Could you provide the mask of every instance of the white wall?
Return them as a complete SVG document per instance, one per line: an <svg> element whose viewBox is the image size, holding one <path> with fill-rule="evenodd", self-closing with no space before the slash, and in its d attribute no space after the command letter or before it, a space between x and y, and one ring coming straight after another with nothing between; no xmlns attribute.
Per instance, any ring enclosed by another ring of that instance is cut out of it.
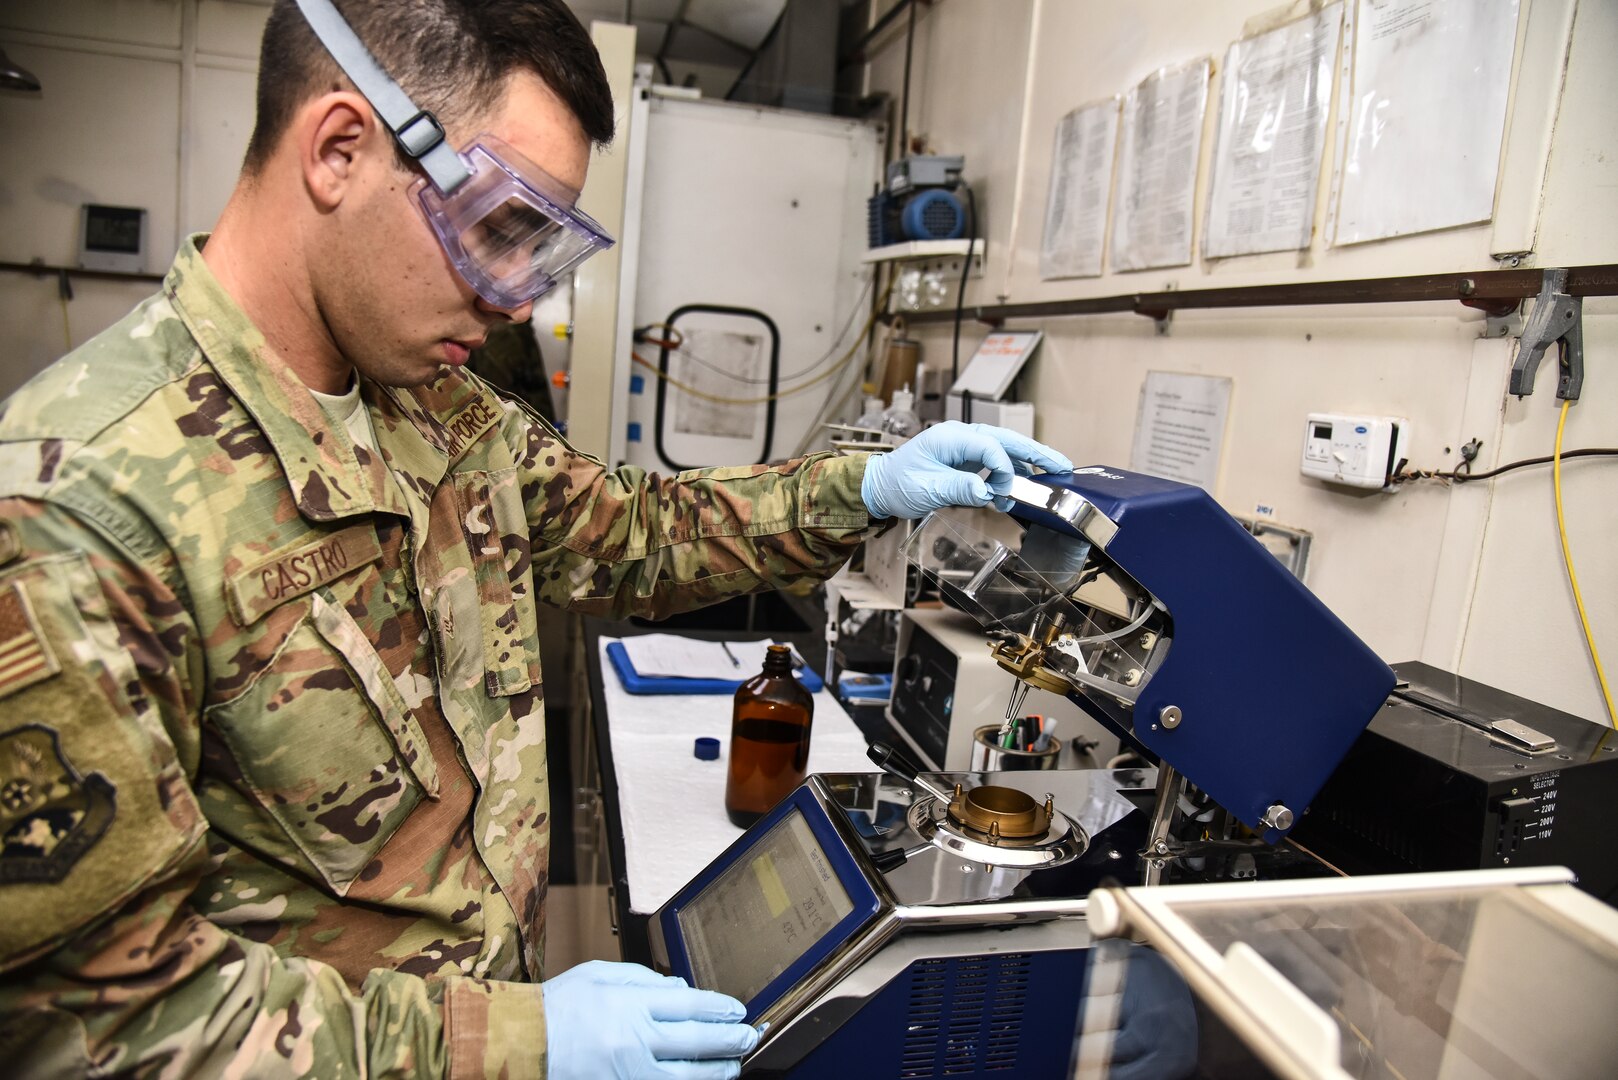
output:
<svg viewBox="0 0 1618 1080"><path fill-rule="evenodd" d="M1166 339L1135 315L1046 320L1047 341L1028 381L1045 438L1081 460L1127 464L1139 386L1148 369L1229 375L1235 384L1218 498L1233 511L1273 504L1278 519L1315 532L1309 584L1388 660L1421 658L1594 719L1602 709L1561 566L1546 468L1466 487L1413 486L1390 498L1347 495L1306 481L1296 472L1297 433L1304 412L1324 408L1405 415L1415 426L1414 463L1447 466L1461 441L1484 439L1481 465L1549 453L1556 420L1548 366L1536 395L1520 403L1504 395L1509 345L1477 340L1481 318L1456 304L1180 313ZM1516 79L1517 109L1503 155L1507 177L1544 176L1543 200L1534 184L1504 187L1497 223L1337 250L1317 240L1308 252L1197 262L1191 267L1078 281L1038 282L1037 266L1054 122L1073 106L1125 90L1158 65L1222 52L1267 0L1143 0L1127 5L1070 0L951 0L919 8L910 126L940 151L965 153L989 239L988 273L968 288L968 303L1014 302L1181 287L1491 268L1500 233L1537 229L1533 266L1618 262L1618 125L1610 104L1618 95L1618 3L1580 1L1558 109L1527 108L1557 88L1557 66L1537 62L1573 0L1525 0L1523 54L1536 58ZM38 97L0 92L0 261L72 263L79 204L89 201L145 206L151 213L149 271L161 273L184 233L210 227L234 180L253 114L253 70L266 6L218 0L12 0L0 5L0 45L45 84ZM1569 527L1584 593L1610 671L1618 667L1618 467L1600 460L1570 463L1564 478ZM66 349L55 281L0 274L0 398ZM1568 446L1618 445L1618 299L1586 302L1587 385L1567 424ZM79 280L69 314L74 344L113 321L156 286ZM900 90L903 18L868 71L871 89ZM948 360L949 330L920 327L930 360ZM964 349L982 332L967 328Z"/></svg>
<svg viewBox="0 0 1618 1080"><path fill-rule="evenodd" d="M1479 339L1482 316L1453 303L1177 312L1169 337L1158 337L1148 319L1123 315L1043 320L1046 341L1023 390L1040 405L1040 436L1083 462L1127 465L1142 379L1152 369L1230 376L1234 388L1217 497L1233 512L1271 504L1276 519L1314 532L1309 585L1387 660L1422 659L1592 719L1604 717L1597 684L1578 626L1556 539L1549 468L1531 469L1470 486L1410 485L1392 496L1347 494L1304 479L1297 470L1302 416L1315 409L1403 415L1413 424L1412 462L1420 467L1450 467L1460 444L1475 435L1485 442L1479 466L1551 453L1557 409L1551 365L1540 372L1538 393L1520 403L1504 394L1513 346ZM1525 0L1496 222L1336 250L1318 237L1308 251L1193 262L1189 267L1060 282L1037 279L1054 126L1066 111L1127 89L1155 68L1204 56L1216 58L1209 121L1220 94L1217 68L1248 20L1274 8L1268 0L1143 0L1126 5L1042 0L953 0L919 8L910 121L938 152L966 154L968 176L978 188L989 247L985 277L968 285L968 305L1229 285L1490 269L1512 235L1533 236L1531 266L1618 263L1618 128L1610 103L1618 93L1618 4L1579 1L1562 84L1560 62L1572 0ZM1611 676L1618 675L1618 465L1599 459L1568 464L1563 479L1569 529L1583 593ZM1618 299L1586 301L1587 383L1567 422L1567 446L1618 445ZM901 93L904 18L868 70L869 89ZM949 326L918 327L928 361L949 364ZM1210 126L1199 179L1197 237L1206 200ZM964 327L962 353L969 353L985 328Z"/></svg>
<svg viewBox="0 0 1618 1080"><path fill-rule="evenodd" d="M76 260L80 205L87 202L144 207L149 212L147 272L162 274L185 234L210 228L231 191L252 125L257 49L268 5L212 0L9 0L0 6L0 44L11 58L40 77L43 89L37 96L0 91L0 261L72 266ZM8 273L0 275L0 399L61 354L111 323L156 289L158 283L75 279L65 328L55 280Z"/></svg>

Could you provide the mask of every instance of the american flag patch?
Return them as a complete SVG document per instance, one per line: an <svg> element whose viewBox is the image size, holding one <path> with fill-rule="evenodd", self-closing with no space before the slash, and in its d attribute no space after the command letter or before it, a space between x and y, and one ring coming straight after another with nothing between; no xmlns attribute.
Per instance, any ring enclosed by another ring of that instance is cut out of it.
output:
<svg viewBox="0 0 1618 1080"><path fill-rule="evenodd" d="M40 630L29 600L20 583L13 583L0 590L0 698L54 675L61 669L48 643Z"/></svg>

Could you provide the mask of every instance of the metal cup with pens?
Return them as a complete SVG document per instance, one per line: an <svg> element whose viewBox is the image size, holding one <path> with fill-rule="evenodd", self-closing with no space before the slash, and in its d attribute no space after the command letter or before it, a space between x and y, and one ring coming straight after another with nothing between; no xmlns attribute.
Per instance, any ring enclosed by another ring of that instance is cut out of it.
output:
<svg viewBox="0 0 1618 1080"><path fill-rule="evenodd" d="M969 768L974 771L1027 770L1053 770L1057 768L1063 741L1052 734L1054 720L1044 720L1043 729L1030 736L1020 723L1009 737L1002 739L1001 725L995 724L975 728Z"/></svg>

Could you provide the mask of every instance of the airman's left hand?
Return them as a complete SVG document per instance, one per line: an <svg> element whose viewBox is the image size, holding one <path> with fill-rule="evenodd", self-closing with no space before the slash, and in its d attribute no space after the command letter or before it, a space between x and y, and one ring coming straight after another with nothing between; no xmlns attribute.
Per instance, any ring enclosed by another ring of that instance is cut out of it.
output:
<svg viewBox="0 0 1618 1080"><path fill-rule="evenodd" d="M1066 456L1023 435L1002 428L951 421L932 426L891 452L870 456L860 494L873 518L918 518L945 506L985 506L993 502L1000 510L1010 509L1009 493L1015 473L1029 474L1035 465L1049 472L1072 472L1073 464ZM978 473L987 468L987 479Z"/></svg>

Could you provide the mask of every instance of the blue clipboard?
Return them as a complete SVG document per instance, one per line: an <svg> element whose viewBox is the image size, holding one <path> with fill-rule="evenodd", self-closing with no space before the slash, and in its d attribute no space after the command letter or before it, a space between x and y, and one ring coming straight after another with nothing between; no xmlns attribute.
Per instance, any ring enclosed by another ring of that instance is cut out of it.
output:
<svg viewBox="0 0 1618 1080"><path fill-rule="evenodd" d="M621 642L610 642L606 648L607 655L627 693L660 695L677 694L733 694L746 679L729 680L659 676L655 677L641 676L634 668L626 649ZM824 688L822 678L806 665L796 673L799 680L809 692L814 693Z"/></svg>

